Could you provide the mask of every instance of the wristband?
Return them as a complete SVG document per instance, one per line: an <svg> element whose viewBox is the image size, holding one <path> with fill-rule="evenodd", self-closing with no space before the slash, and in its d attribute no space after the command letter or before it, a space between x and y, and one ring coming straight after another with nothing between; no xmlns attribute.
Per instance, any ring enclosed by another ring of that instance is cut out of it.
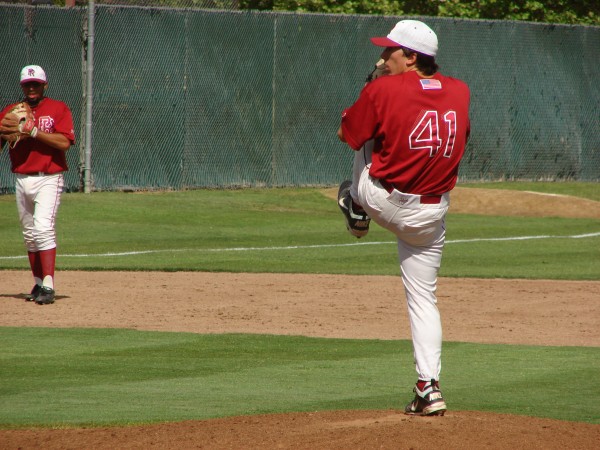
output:
<svg viewBox="0 0 600 450"><path fill-rule="evenodd" d="M37 127L33 127L30 133L29 132L30 137L35 138L36 138L36 137L38 133L38 129Z"/></svg>

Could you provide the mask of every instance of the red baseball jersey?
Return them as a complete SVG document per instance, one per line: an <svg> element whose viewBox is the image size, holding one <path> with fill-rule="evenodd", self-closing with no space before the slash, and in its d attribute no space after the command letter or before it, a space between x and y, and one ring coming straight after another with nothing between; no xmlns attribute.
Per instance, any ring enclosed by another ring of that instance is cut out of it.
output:
<svg viewBox="0 0 600 450"><path fill-rule="evenodd" d="M386 180L404 193L440 195L453 189L456 183L460 161L463 155L470 131L469 109L470 91L465 82L436 73L432 78L422 78L415 70L400 74L381 77L366 85L355 103L343 112L341 125L345 141L355 150L359 150L369 139L375 139L370 176Z"/></svg>
<svg viewBox="0 0 600 450"><path fill-rule="evenodd" d="M29 174L39 172L51 174L62 172L68 170L65 152L54 148L35 139L27 138L19 141L9 152L12 165L12 172L22 174ZM60 133L67 137L73 146L75 142L74 126L71 111L64 102L45 97L36 106L31 108L35 119L35 124L39 130L48 133ZM0 121L14 105L13 103L0 112Z"/></svg>

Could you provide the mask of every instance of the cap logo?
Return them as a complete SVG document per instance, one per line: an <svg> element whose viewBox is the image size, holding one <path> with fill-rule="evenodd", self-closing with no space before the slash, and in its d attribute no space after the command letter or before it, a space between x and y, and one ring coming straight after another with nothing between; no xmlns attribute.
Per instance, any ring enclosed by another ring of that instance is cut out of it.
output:
<svg viewBox="0 0 600 450"><path fill-rule="evenodd" d="M28 71L28 76L32 77L35 76L35 70L33 68L29 68Z"/></svg>

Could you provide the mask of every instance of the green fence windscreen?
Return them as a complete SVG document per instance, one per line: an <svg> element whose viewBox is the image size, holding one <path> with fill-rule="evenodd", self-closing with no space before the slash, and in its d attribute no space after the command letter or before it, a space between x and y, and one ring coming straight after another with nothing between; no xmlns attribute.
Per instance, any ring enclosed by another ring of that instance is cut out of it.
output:
<svg viewBox="0 0 600 450"><path fill-rule="evenodd" d="M371 45L368 37L387 34L400 17L301 14L130 7L96 6L94 46L92 135L92 190L178 189L208 187L334 185L350 175L352 151L336 137L342 110L354 101L381 50ZM420 17L436 30L441 44L437 60L443 74L464 79L472 88L472 135L460 170L461 180L529 179L600 181L600 27L594 27ZM0 67L0 102L2 106L19 99L18 73L25 64L40 64L49 75L49 96L68 102L74 113L78 142L68 153L70 170L66 178L68 190L80 190L84 146L87 9L0 5L0 37L5 44L3 63ZM0 155L0 192L14 192L7 151Z"/></svg>

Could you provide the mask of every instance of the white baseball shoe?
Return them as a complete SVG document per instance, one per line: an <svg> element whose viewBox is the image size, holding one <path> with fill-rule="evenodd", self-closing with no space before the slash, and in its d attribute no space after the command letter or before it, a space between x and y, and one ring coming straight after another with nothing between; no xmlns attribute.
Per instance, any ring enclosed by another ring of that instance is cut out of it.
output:
<svg viewBox="0 0 600 450"><path fill-rule="evenodd" d="M447 407L437 381L431 380L425 387L423 391L419 390L416 385L414 389L415 394L415 399L405 407L405 414L411 415L428 416L443 416L447 409Z"/></svg>

